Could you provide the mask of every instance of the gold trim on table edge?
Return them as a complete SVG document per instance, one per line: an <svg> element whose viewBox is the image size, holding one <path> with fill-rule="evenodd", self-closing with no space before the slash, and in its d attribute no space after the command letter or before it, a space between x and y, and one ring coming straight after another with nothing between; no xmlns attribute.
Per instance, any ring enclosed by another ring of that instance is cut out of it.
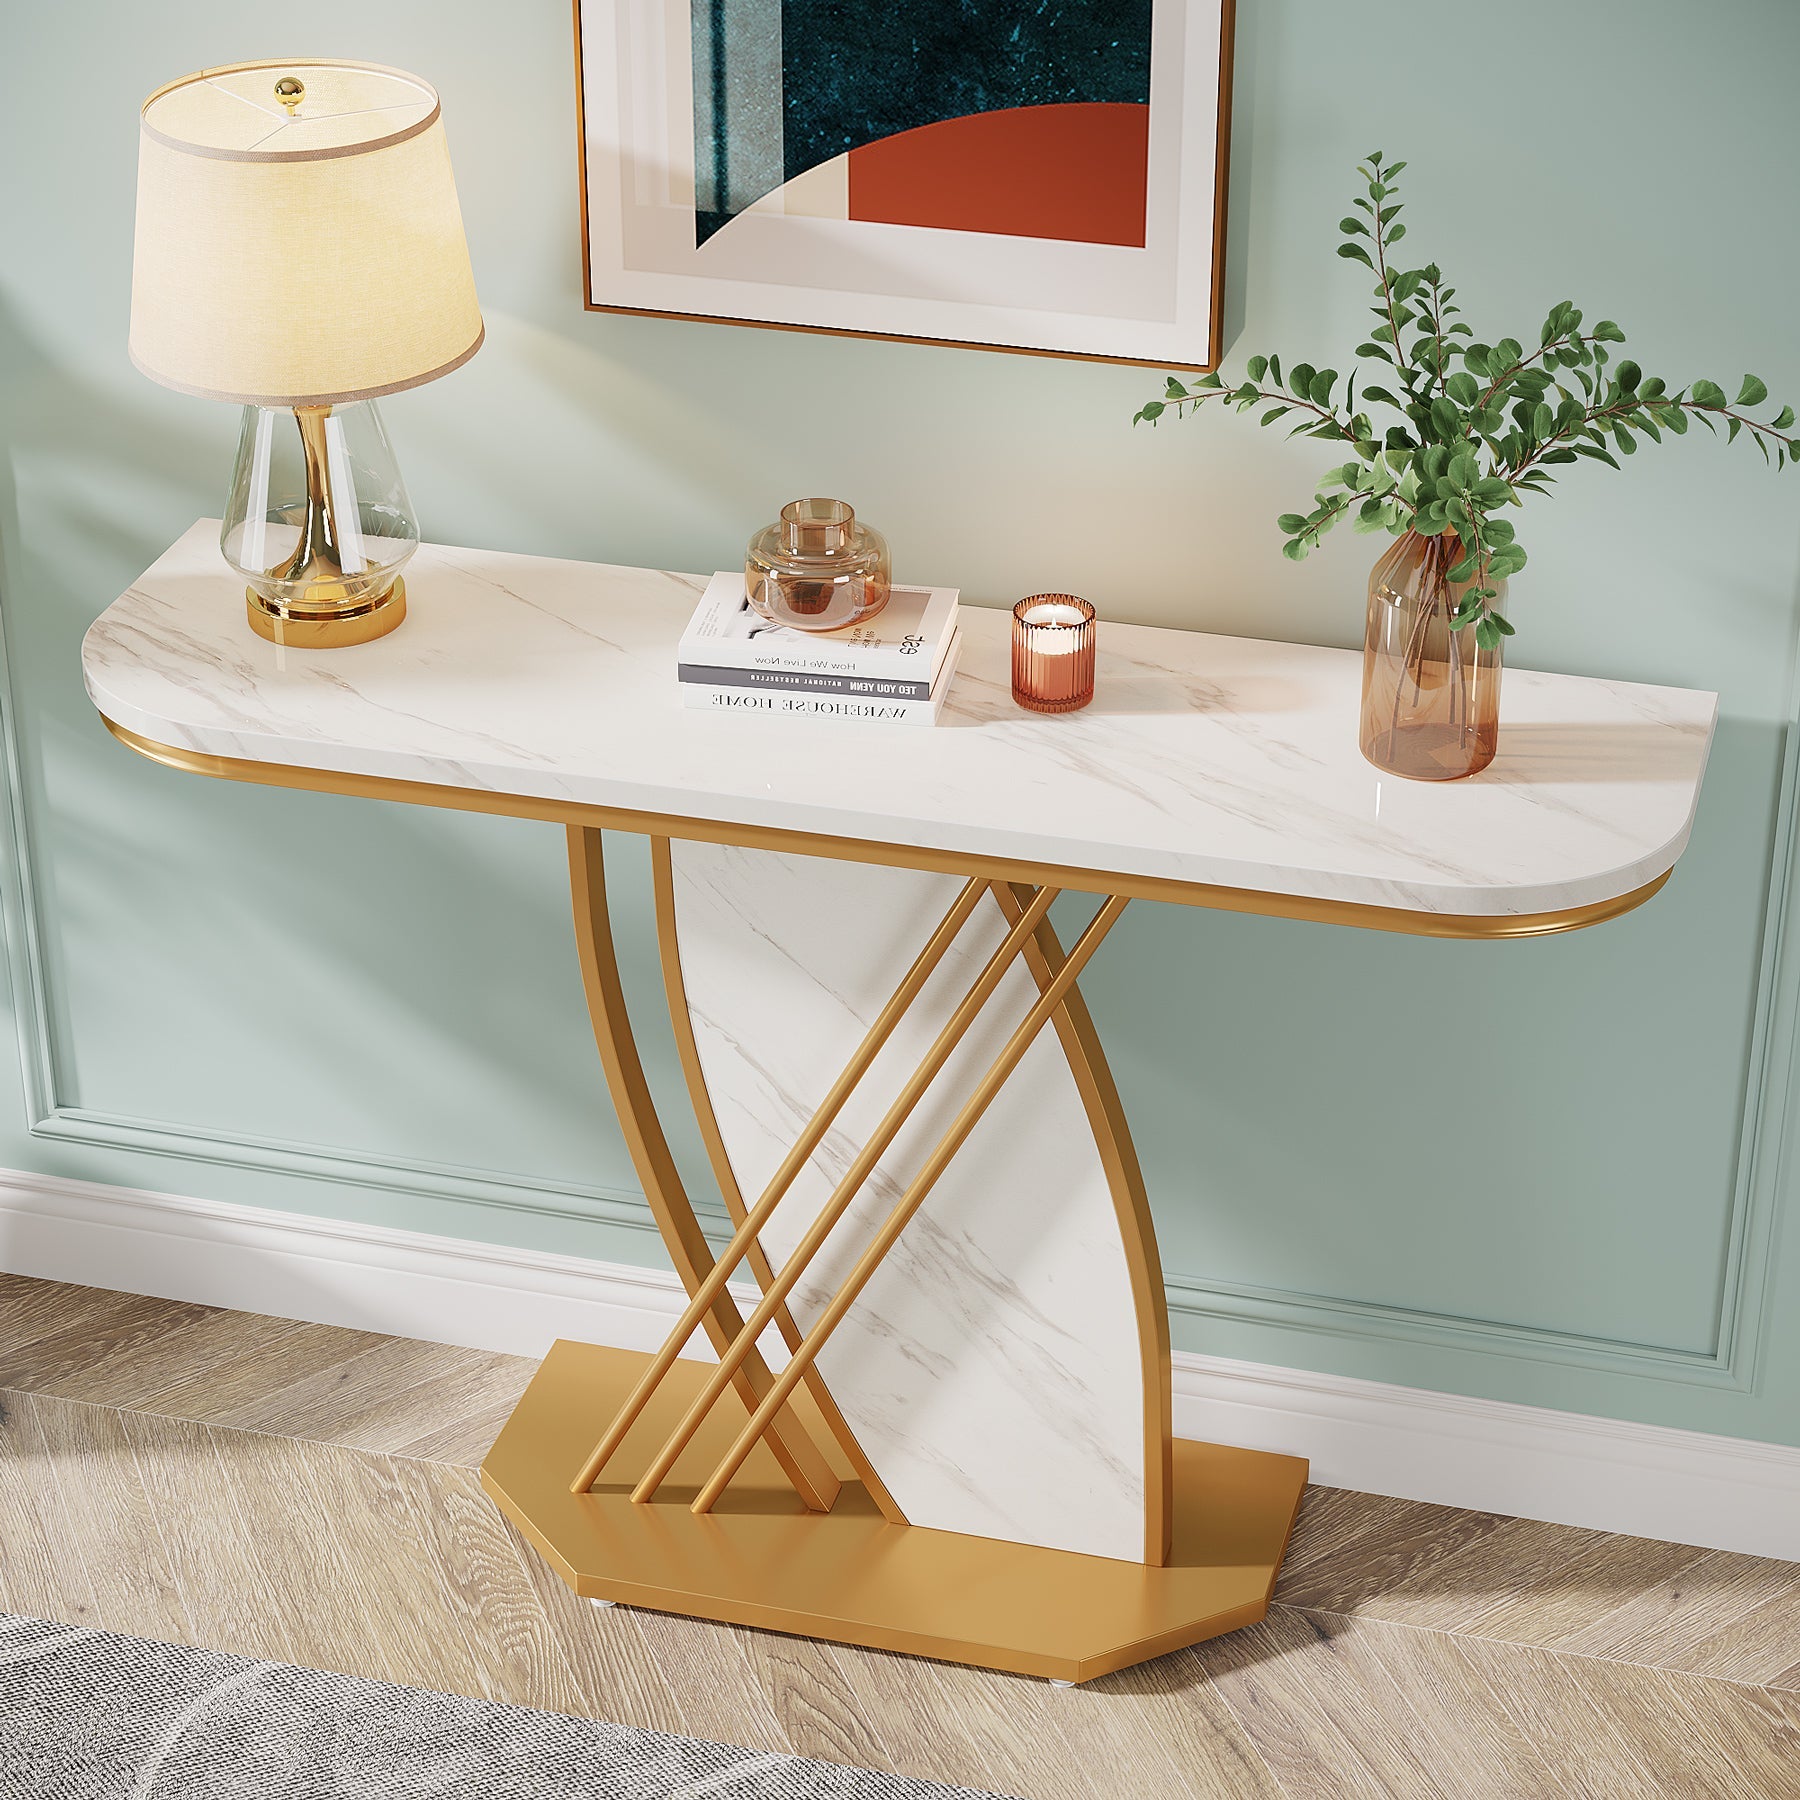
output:
<svg viewBox="0 0 1800 1800"><path fill-rule="evenodd" d="M622 831L652 837L688 839L1005 881L1253 914L1431 937L1480 940L1542 937L1580 929L1621 916L1648 901L1668 881L1672 868L1624 895L1575 907L1518 915L1458 915L1180 881L1172 878L1096 870L769 827L567 802L417 781L260 762L169 746L121 726L101 712L102 721L118 740L144 757L182 771L244 782Z"/></svg>

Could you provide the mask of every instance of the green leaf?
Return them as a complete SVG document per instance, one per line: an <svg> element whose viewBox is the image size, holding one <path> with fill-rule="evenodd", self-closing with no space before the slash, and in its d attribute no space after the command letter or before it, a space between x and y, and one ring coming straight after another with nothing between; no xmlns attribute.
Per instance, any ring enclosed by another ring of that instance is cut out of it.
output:
<svg viewBox="0 0 1800 1800"><path fill-rule="evenodd" d="M1339 221L1339 231L1347 235L1358 235L1365 236L1369 235L1367 225L1353 216L1347 216Z"/></svg>
<svg viewBox="0 0 1800 1800"><path fill-rule="evenodd" d="M1480 389L1474 376L1466 372L1458 372L1448 378L1446 385L1449 397L1462 406L1472 406L1479 397Z"/></svg>
<svg viewBox="0 0 1800 1800"><path fill-rule="evenodd" d="M1154 424L1165 410L1164 402L1153 401L1141 408L1138 413L1134 415L1133 423L1147 421Z"/></svg>
<svg viewBox="0 0 1800 1800"><path fill-rule="evenodd" d="M1795 409L1790 405L1784 405L1771 423L1773 428L1777 430L1785 430L1793 425L1795 421Z"/></svg>
<svg viewBox="0 0 1800 1800"><path fill-rule="evenodd" d="M1384 240L1386 244L1391 246L1406 235L1406 227L1404 223L1397 223L1388 231Z"/></svg>
<svg viewBox="0 0 1800 1800"><path fill-rule="evenodd" d="M1259 421L1260 425L1265 427L1286 416L1292 409L1287 406L1274 406L1264 413Z"/></svg>
<svg viewBox="0 0 1800 1800"><path fill-rule="evenodd" d="M1577 455L1601 461L1616 470L1622 467L1612 455L1603 448L1589 444L1578 444L1573 447Z"/></svg>
<svg viewBox="0 0 1800 1800"><path fill-rule="evenodd" d="M1278 356L1270 355L1268 366L1268 377L1279 387L1282 383L1282 375L1280 361Z"/></svg>
<svg viewBox="0 0 1800 1800"><path fill-rule="evenodd" d="M1373 271L1375 266L1365 249L1360 245L1353 242L1345 242L1338 247L1337 254L1341 257L1357 261Z"/></svg>
<svg viewBox="0 0 1800 1800"><path fill-rule="evenodd" d="M1599 341L1624 343L1625 335L1620 327L1612 320L1601 320L1595 324L1589 335Z"/></svg>
<svg viewBox="0 0 1800 1800"><path fill-rule="evenodd" d="M1284 513L1277 518L1278 529L1285 535L1297 534L1305 529L1307 522L1303 516L1292 513Z"/></svg>
<svg viewBox="0 0 1800 1800"><path fill-rule="evenodd" d="M1735 404L1739 406L1753 406L1762 404L1768 397L1768 390L1765 384L1754 375L1746 374Z"/></svg>
<svg viewBox="0 0 1800 1800"><path fill-rule="evenodd" d="M1446 579L1453 583L1461 583L1472 579L1480 566L1480 556L1478 552L1471 552L1446 572ZM1469 605L1468 597L1464 596L1463 607Z"/></svg>
<svg viewBox="0 0 1800 1800"><path fill-rule="evenodd" d="M1286 384L1290 392L1299 398L1307 400L1310 396L1310 388L1316 372L1310 364L1302 362L1290 369Z"/></svg>
<svg viewBox="0 0 1800 1800"><path fill-rule="evenodd" d="M1246 367L1246 372L1250 381L1260 384L1266 375L1268 367L1268 358L1258 355L1250 358Z"/></svg>
<svg viewBox="0 0 1800 1800"><path fill-rule="evenodd" d="M1482 618L1476 626L1476 640L1479 648L1490 651L1498 648L1501 641L1501 634L1495 621L1496 616L1491 614Z"/></svg>
<svg viewBox="0 0 1800 1800"><path fill-rule="evenodd" d="M1491 613L1489 617L1502 636L1515 636L1515 629L1500 613Z"/></svg>
<svg viewBox="0 0 1800 1800"><path fill-rule="evenodd" d="M1636 439L1622 423L1615 423L1613 427L1614 439L1619 449L1625 454L1634 454L1637 448Z"/></svg>
<svg viewBox="0 0 1800 1800"><path fill-rule="evenodd" d="M1690 392L1690 398L1694 404L1705 407L1722 407L1727 403L1724 391L1711 381L1700 379L1693 383Z"/></svg>
<svg viewBox="0 0 1800 1800"><path fill-rule="evenodd" d="M1326 407L1330 405L1332 393L1338 379L1336 370L1322 370L1317 373L1310 383L1307 396L1315 405Z"/></svg>
<svg viewBox="0 0 1800 1800"><path fill-rule="evenodd" d="M1308 553L1308 546L1303 538L1295 537L1284 543L1282 549L1283 555L1297 562L1305 559Z"/></svg>
<svg viewBox="0 0 1800 1800"><path fill-rule="evenodd" d="M1631 393L1636 391L1642 378L1642 372L1639 366L1634 362L1627 360L1620 363L1614 375L1623 391Z"/></svg>

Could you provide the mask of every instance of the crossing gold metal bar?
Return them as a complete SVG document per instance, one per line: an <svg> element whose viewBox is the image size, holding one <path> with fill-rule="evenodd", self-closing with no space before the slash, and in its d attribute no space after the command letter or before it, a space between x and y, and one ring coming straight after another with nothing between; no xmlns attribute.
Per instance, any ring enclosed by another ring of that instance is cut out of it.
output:
<svg viewBox="0 0 1800 1800"><path fill-rule="evenodd" d="M573 1482L572 1492L589 1491L654 1392L759 1236L853 1092L985 894L988 884L971 876L783 1160L764 1191L693 1294L689 1304Z"/></svg>
<svg viewBox="0 0 1800 1800"><path fill-rule="evenodd" d="M942 1175L991 1102L1129 902L1124 895L1108 899L1072 947L1065 962L1018 1027L824 1311L780 1373L732 1447L690 1507L696 1515L709 1511L779 1412L783 1404ZM1020 922L1037 924L1029 908Z"/></svg>
<svg viewBox="0 0 1800 1800"><path fill-rule="evenodd" d="M1041 888L997 949L822 1208L743 1327L742 1335L721 1353L719 1364L632 1493L634 1501L649 1502L719 1397L825 1241L1011 965L1046 916L1058 890Z"/></svg>
<svg viewBox="0 0 1800 1800"><path fill-rule="evenodd" d="M696 1123L733 1230L742 1225L749 1210L715 1110L699 1048L683 964L675 880L674 844L668 837L649 840L656 933L670 1023ZM828 1386L823 1372L816 1364L805 1380L805 1391L819 1411L821 1419L885 1520L902 1526L911 1523L870 1460L856 1432ZM773 1282L773 1268L759 1241L753 1244L746 1259L760 1293ZM776 1314L775 1326L788 1353L797 1347L803 1334L786 1304Z"/></svg>
<svg viewBox="0 0 1800 1800"><path fill-rule="evenodd" d="M620 978L607 901L601 831L592 827L570 826L568 836L574 922L582 978L598 1048L627 1147L662 1236L684 1284L691 1294L708 1271L712 1257L661 1127L632 1032ZM781 1468L809 1510L829 1511L842 1485L794 1411L786 1408L771 1441ZM737 1344L744 1325L733 1298L721 1291L704 1316L709 1337L720 1354ZM742 1343L732 1369L743 1366L737 1390L747 1406L753 1405L770 1383L771 1375L756 1350L754 1335Z"/></svg>

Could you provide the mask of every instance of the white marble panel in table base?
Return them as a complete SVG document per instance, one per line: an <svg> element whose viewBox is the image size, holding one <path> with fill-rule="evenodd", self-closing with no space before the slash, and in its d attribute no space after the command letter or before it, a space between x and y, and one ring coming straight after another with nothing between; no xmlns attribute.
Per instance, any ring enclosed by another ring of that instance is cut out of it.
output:
<svg viewBox="0 0 1800 1800"><path fill-rule="evenodd" d="M1140 1562L1145 1552L1147 1390L1138 1308L1116 1205L1090 1122L1053 1024L1048 1024L821 1355L820 1368L861 1446L911 1523ZM952 876L679 841L672 848L678 942L696 1044L718 1122L747 1202L753 1203L961 886ZM795 1292L791 1308L803 1329L813 1322L1039 991L1022 961L1008 975ZM763 1241L776 1267L796 1243L1007 928L991 898L978 909L777 1213Z"/></svg>

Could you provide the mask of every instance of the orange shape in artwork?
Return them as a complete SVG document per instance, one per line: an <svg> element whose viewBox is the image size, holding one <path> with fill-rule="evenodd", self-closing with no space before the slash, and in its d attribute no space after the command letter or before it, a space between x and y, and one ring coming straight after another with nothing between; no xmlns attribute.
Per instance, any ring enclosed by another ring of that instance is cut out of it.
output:
<svg viewBox="0 0 1800 1800"><path fill-rule="evenodd" d="M1141 104L1081 103L1010 109L939 121L849 151L849 218L863 221L1142 248L1146 237L1149 107Z"/></svg>

